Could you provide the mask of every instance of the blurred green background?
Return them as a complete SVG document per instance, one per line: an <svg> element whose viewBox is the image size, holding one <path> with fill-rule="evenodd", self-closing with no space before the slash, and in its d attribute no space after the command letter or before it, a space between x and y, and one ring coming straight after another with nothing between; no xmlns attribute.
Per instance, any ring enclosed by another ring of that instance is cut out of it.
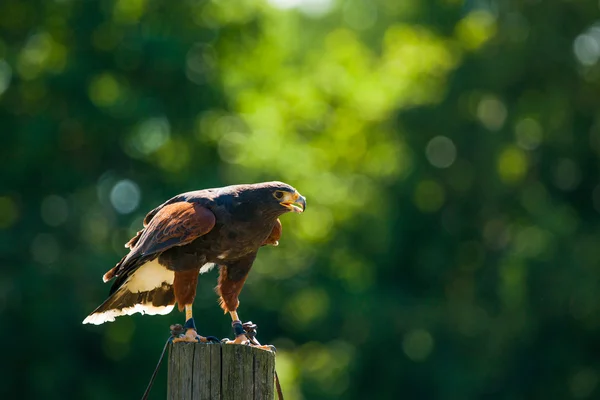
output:
<svg viewBox="0 0 600 400"><path fill-rule="evenodd" d="M600 227L597 216L600 211L600 13L598 0L515 1L475 0L188 0L182 1L130 0L0 1L0 277L1 399L133 399L141 397L171 323L184 322L182 313L151 317L137 315L99 326L80 325L83 318L109 294L100 277L126 253L123 244L137 231L146 212L181 191L274 179L290 183L309 199L305 215L284 215L281 246L262 249L241 297L240 317L258 323L260 341L278 346L277 364L287 399L600 399ZM223 316L214 295L215 271L201 278L194 310L202 335L231 336L229 316ZM163 368L150 398L164 399L166 372Z"/></svg>

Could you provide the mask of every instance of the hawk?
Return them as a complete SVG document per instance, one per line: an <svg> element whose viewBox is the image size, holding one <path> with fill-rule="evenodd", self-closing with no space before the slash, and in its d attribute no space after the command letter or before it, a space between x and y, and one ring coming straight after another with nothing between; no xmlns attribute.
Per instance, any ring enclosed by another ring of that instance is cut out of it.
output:
<svg viewBox="0 0 600 400"><path fill-rule="evenodd" d="M303 213L307 201L290 185L275 181L255 184L236 185L219 188L194 191L177 195L148 213L143 222L144 227L124 246L130 249L128 254L102 277L105 283L114 279L109 297L85 319L82 323L99 324L115 320L115 317L137 313L153 315L170 313L176 302L180 311L186 310L186 334L174 341L194 342L207 340L197 333L192 313L192 305L195 298L198 276L216 266L220 267L216 289L223 312L230 314L236 338L232 343L245 343L246 339L237 311L239 303L238 298L259 249L266 245L277 246L282 230L279 217L286 212Z"/></svg>

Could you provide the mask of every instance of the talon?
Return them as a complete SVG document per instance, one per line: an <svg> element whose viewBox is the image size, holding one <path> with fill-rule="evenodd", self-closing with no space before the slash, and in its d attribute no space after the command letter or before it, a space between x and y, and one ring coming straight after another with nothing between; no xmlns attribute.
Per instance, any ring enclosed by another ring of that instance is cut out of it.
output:
<svg viewBox="0 0 600 400"><path fill-rule="evenodd" d="M274 346L270 345L262 345L256 346L258 345L252 345L252 347L261 349L267 351L269 351L273 353L276 353L276 349Z"/></svg>
<svg viewBox="0 0 600 400"><path fill-rule="evenodd" d="M185 335L181 335L181 336L174 339L173 338L173 343L181 342L194 343L204 343L208 342L208 339L198 334L195 329L190 328L186 331Z"/></svg>
<svg viewBox="0 0 600 400"><path fill-rule="evenodd" d="M257 325L250 321L243 323L242 324L238 317L237 312L234 311L229 313L231 313L233 321L232 326L236 338L232 341L228 339L224 339L223 342L227 344L243 344L268 351L276 352L275 346L267 345L261 345L256 338L257 329Z"/></svg>
<svg viewBox="0 0 600 400"><path fill-rule="evenodd" d="M267 351L274 353L276 353L276 350L274 346L270 345L257 345L250 343L249 344L251 347Z"/></svg>
<svg viewBox="0 0 600 400"><path fill-rule="evenodd" d="M224 342L227 344L250 344L250 342L244 333L239 335L238 334L234 340L232 340L226 339L228 340Z"/></svg>
<svg viewBox="0 0 600 400"><path fill-rule="evenodd" d="M266 345L254 344L249 340L245 334L240 334L242 335L239 335L233 340L226 338L222 340L222 343L229 344L234 344L245 345L271 352L276 353L276 349L275 346L270 345Z"/></svg>

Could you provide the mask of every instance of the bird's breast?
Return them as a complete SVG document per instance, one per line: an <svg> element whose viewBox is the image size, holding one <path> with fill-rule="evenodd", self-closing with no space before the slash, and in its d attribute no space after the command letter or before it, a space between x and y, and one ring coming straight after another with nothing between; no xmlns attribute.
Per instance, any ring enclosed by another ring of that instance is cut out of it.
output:
<svg viewBox="0 0 600 400"><path fill-rule="evenodd" d="M272 229L275 222L259 223L237 221L236 223L217 223L211 232L197 239L191 244L195 249L196 252L201 253L206 257L207 261L219 264L229 260L235 260L257 251L268 237Z"/></svg>

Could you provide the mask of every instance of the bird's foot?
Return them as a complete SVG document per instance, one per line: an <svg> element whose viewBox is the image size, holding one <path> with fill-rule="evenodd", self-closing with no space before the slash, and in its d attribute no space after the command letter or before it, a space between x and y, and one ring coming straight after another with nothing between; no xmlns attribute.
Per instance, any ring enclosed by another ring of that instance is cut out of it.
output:
<svg viewBox="0 0 600 400"><path fill-rule="evenodd" d="M194 319L190 317L186 322L184 326L179 325L179 324L171 326L171 333L175 338L173 339L173 343L182 342L194 343L198 343L219 342L219 339L213 336L209 336L205 337L198 334L195 324ZM186 332L185 334L181 334L185 328Z"/></svg>
<svg viewBox="0 0 600 400"><path fill-rule="evenodd" d="M181 342L196 343L200 342L201 343L207 343L211 340L198 334L195 329L189 328L184 335L180 335L179 337L173 339L173 343Z"/></svg>
<svg viewBox="0 0 600 400"><path fill-rule="evenodd" d="M269 351L276 352L275 346L269 345L261 345L256 338L256 330L257 326L250 321L243 324L239 321L233 321L232 325L234 332L236 336L234 340L224 339L224 344L238 344L247 345Z"/></svg>
<svg viewBox="0 0 600 400"><path fill-rule="evenodd" d="M234 340L229 340L227 337L224 341L225 344L234 344L251 345L250 341L249 340L245 334L241 334L237 336L236 337Z"/></svg>
<svg viewBox="0 0 600 400"><path fill-rule="evenodd" d="M230 340L227 338L223 339L223 344L234 344L245 345L257 348L275 353L276 351L275 346L269 345L265 345L257 344L256 340L254 343L244 334L236 336L235 340Z"/></svg>

